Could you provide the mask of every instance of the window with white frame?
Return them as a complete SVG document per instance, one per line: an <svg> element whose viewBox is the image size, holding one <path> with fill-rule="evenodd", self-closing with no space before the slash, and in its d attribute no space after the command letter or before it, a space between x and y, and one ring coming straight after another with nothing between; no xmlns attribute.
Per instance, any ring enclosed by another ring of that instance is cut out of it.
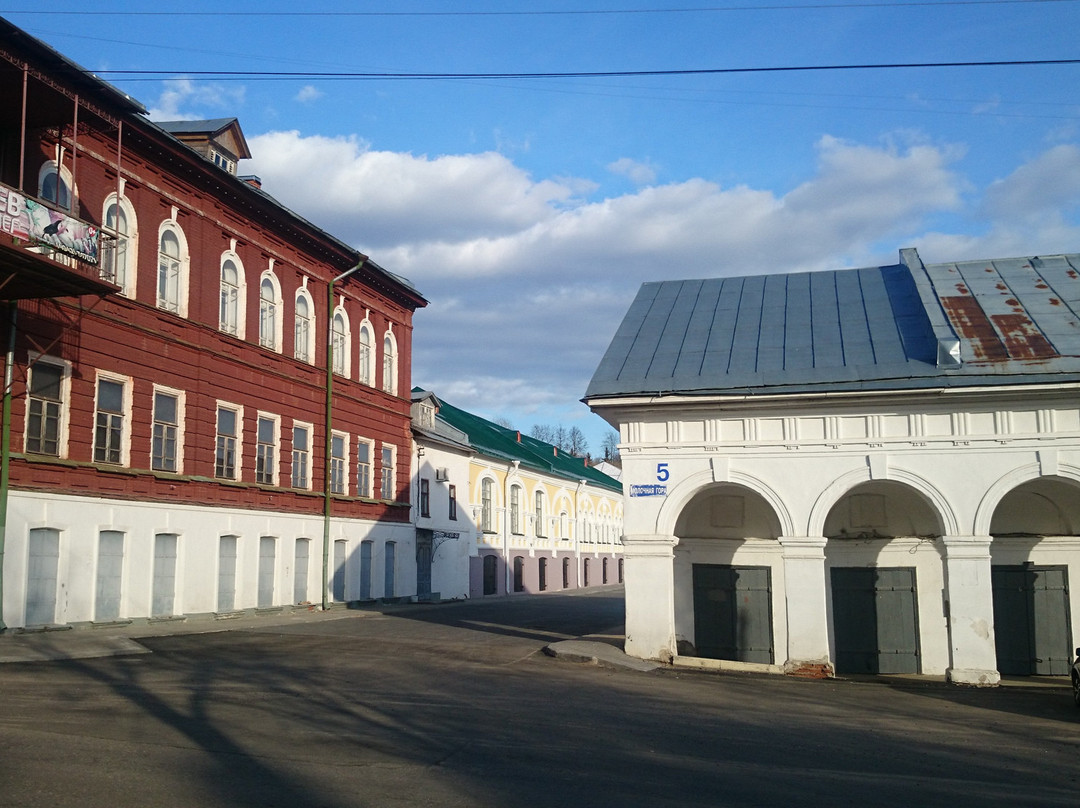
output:
<svg viewBox="0 0 1080 808"><path fill-rule="evenodd" d="M71 211L73 207L72 182L71 172L65 167L60 166L56 160L48 160L41 167L39 171L39 198L51 203L64 210ZM57 148L62 153L63 149Z"/></svg>
<svg viewBox="0 0 1080 808"><path fill-rule="evenodd" d="M334 373L344 376L348 375L349 362L348 349L348 321L343 311L339 308L334 315L332 325L331 347L333 355L332 360L332 368Z"/></svg>
<svg viewBox="0 0 1080 808"><path fill-rule="evenodd" d="M510 523L511 533L517 535L522 534L521 523L521 496L522 490L520 485L512 485L510 491Z"/></svg>
<svg viewBox="0 0 1080 808"><path fill-rule="evenodd" d="M291 477L292 488L305 489L310 489L311 469L311 438L313 431L312 425L298 422L294 422L293 431Z"/></svg>
<svg viewBox="0 0 1080 808"><path fill-rule="evenodd" d="M397 367L396 344L392 333L388 332L384 337L383 350L383 384L382 388L385 392L396 395L397 393Z"/></svg>
<svg viewBox="0 0 1080 808"><path fill-rule="evenodd" d="M25 452L60 457L65 455L65 444L69 370L68 365L31 357L31 365L28 372L27 387L28 394L25 439Z"/></svg>
<svg viewBox="0 0 1080 808"><path fill-rule="evenodd" d="M222 261L220 285L220 330L225 333L239 336L240 318L239 314L241 297L240 284L241 272L236 261L230 258L226 258Z"/></svg>
<svg viewBox="0 0 1080 808"><path fill-rule="evenodd" d="M97 383L93 456L95 462L116 465L126 465L126 451L129 434L129 421L127 414L130 409L128 380L119 377L99 376Z"/></svg>
<svg viewBox="0 0 1080 808"><path fill-rule="evenodd" d="M456 485L450 484L448 487L448 518L453 521L457 521L457 506Z"/></svg>
<svg viewBox="0 0 1080 808"><path fill-rule="evenodd" d="M279 315L280 305L280 296L276 277L269 271L263 274L260 284L259 345L275 351L281 351L281 324Z"/></svg>
<svg viewBox="0 0 1080 808"><path fill-rule="evenodd" d="M383 500L393 500L395 497L395 471L396 447L385 444L382 446L381 459L381 478L380 495Z"/></svg>
<svg viewBox="0 0 1080 808"><path fill-rule="evenodd" d="M372 339L372 331L370 323L366 320L359 327L358 352L358 380L362 383L370 386L372 382L372 354L373 350Z"/></svg>
<svg viewBox="0 0 1080 808"><path fill-rule="evenodd" d="M276 485L278 476L278 453L277 448L279 440L279 417L261 413L257 416L256 431L256 467L255 472L256 482L265 485Z"/></svg>
<svg viewBox="0 0 1080 808"><path fill-rule="evenodd" d="M215 468L214 477L233 480L238 479L241 442L242 413L240 408L227 404L219 403L217 408Z"/></svg>
<svg viewBox="0 0 1080 808"><path fill-rule="evenodd" d="M299 289L295 300L294 333L294 356L297 360L311 364L314 360L314 354L312 342L312 335L315 331L312 300L306 289Z"/></svg>
<svg viewBox="0 0 1080 808"><path fill-rule="evenodd" d="M373 442L358 438L356 450L357 458L357 496L372 498L372 471L374 447Z"/></svg>
<svg viewBox="0 0 1080 808"><path fill-rule="evenodd" d="M430 517L430 480L427 478L421 478L419 481L419 508L420 516L425 518Z"/></svg>
<svg viewBox="0 0 1080 808"><path fill-rule="evenodd" d="M186 241L182 230L174 221L168 220L160 226L158 246L157 291L157 308L186 317L186 306L188 259Z"/></svg>
<svg viewBox="0 0 1080 808"><path fill-rule="evenodd" d="M127 197L120 197L114 192L106 200L102 219L106 236L111 237L101 239L100 262L102 277L114 283L121 288L121 294L134 298L136 287L135 276L137 249L137 218L133 207Z"/></svg>
<svg viewBox="0 0 1080 808"><path fill-rule="evenodd" d="M151 468L156 471L179 473L182 468L182 438L183 394L178 391L155 387L153 401L153 415L151 457Z"/></svg>
<svg viewBox="0 0 1080 808"><path fill-rule="evenodd" d="M493 506L493 490L494 486L492 478L484 478L481 483L481 528L483 532L488 533L494 532Z"/></svg>
<svg viewBox="0 0 1080 808"><path fill-rule="evenodd" d="M348 439L344 434L335 432L331 437L330 480L330 489L333 494L343 495L347 493L346 473L347 463L347 453Z"/></svg>
<svg viewBox="0 0 1080 808"><path fill-rule="evenodd" d="M545 503L544 491L538 489L535 493L535 533L536 537L542 538L546 536L546 532L544 523Z"/></svg>

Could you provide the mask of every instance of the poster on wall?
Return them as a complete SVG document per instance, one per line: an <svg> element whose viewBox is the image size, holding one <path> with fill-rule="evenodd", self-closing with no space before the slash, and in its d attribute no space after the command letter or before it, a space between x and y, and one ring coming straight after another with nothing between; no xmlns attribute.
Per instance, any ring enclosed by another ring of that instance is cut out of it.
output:
<svg viewBox="0 0 1080 808"><path fill-rule="evenodd" d="M99 231L96 226L86 223L25 197L7 186L0 184L0 232L48 247L88 263L97 264L99 252Z"/></svg>

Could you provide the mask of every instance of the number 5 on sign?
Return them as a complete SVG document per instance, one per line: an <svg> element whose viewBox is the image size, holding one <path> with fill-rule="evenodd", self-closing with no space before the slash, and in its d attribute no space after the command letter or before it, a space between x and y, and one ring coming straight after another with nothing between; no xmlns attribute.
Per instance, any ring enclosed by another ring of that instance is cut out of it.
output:
<svg viewBox="0 0 1080 808"><path fill-rule="evenodd" d="M669 463L657 463L657 472L656 477L658 481L663 482L668 481L670 474L668 467Z"/></svg>

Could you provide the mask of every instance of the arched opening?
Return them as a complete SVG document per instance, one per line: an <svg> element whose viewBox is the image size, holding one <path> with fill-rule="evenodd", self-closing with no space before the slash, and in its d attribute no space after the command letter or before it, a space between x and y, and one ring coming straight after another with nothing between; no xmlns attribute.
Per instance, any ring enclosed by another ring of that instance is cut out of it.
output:
<svg viewBox="0 0 1080 808"><path fill-rule="evenodd" d="M1080 534L1080 487L1074 482L1058 478L1041 478L1021 484L1007 493L996 506L991 519L991 570L997 667L1002 675L1068 675L1077 633L1073 625L1069 597L1069 579L1080 574L1075 567L1080 561L1075 541Z"/></svg>
<svg viewBox="0 0 1080 808"><path fill-rule="evenodd" d="M918 673L933 666L924 664L924 648L933 646L932 656L947 654L947 633L941 608L933 609L945 587L939 542L944 527L940 516L923 494L902 482L878 480L859 484L838 500L825 518L826 560L829 577L833 656L836 672L869 674ZM920 614L920 602L927 604L926 617Z"/></svg>
<svg viewBox="0 0 1080 808"><path fill-rule="evenodd" d="M762 495L741 485L727 483L705 487L688 502L676 519L675 534L678 539L674 560L676 644L679 655L759 663L774 663L777 628L773 620L773 579L782 563L782 549L777 540L781 533L781 523L775 511Z"/></svg>

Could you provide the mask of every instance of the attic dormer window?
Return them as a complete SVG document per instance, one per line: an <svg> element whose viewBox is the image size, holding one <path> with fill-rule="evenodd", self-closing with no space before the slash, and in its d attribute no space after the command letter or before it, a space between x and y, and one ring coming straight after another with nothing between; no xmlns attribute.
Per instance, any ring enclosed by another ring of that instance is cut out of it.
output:
<svg viewBox="0 0 1080 808"><path fill-rule="evenodd" d="M212 149L211 151L213 163L231 174L235 174L236 170L236 165L235 161L216 149Z"/></svg>

